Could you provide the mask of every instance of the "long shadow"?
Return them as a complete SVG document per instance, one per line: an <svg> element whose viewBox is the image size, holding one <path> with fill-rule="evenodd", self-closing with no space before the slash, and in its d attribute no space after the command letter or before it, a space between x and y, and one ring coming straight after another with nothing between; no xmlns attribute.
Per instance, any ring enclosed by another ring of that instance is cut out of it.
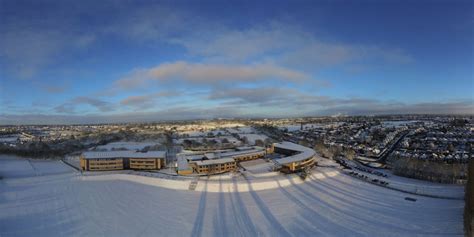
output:
<svg viewBox="0 0 474 237"><path fill-rule="evenodd" d="M399 202L400 206L394 206L387 203L374 203L379 206L375 208L371 205L367 207L362 207L360 208L370 209L374 213L373 217L381 217L375 219L378 221L386 221L382 224L390 225L390 228L396 228L403 231L415 232L418 229L404 229L400 227L394 226L396 227L391 226L394 224L399 223L400 215L397 213L402 213L405 215L411 215L415 214L415 211L411 209L411 205L406 205L403 201ZM336 192L340 193L345 195L347 191L350 195L353 195L353 192L348 192L347 190L343 190L337 189L337 186L331 186L331 184L322 182L314 182L328 189L331 189ZM346 185L350 185L339 180L333 177L328 176L325 174L327 180L331 180L334 181L338 184ZM421 232L427 234L434 234L427 232ZM378 201L382 201L384 200L374 199ZM372 204L370 200L368 204ZM424 227L420 226L420 230ZM359 194L362 198L364 196ZM366 185L372 185L371 183ZM374 188L380 188L379 186ZM373 195L379 195L378 193ZM388 193L383 195L389 195ZM392 213L395 212L396 214ZM357 199L360 200L360 198Z"/></svg>
<svg viewBox="0 0 474 237"><path fill-rule="evenodd" d="M239 194L238 189L235 178L234 177L233 182L234 191L230 197L232 210L234 214L235 222L237 225L235 230L241 232L235 236L259 236L261 235L257 230L249 215L245 204Z"/></svg>
<svg viewBox="0 0 474 237"><path fill-rule="evenodd" d="M379 213L381 208L384 212L387 211L392 211L399 212L399 208L394 208L393 206L383 202L379 199L375 199L369 196L367 197L363 195L358 194L355 192L349 191L342 189L338 188L337 189L338 185L332 185L328 183L322 182L308 182L308 185L316 189L316 184L321 186L333 192L341 194L341 196L346 197L351 197L357 200L365 202L371 205L365 206L359 205L352 202L351 203L352 206L356 206L360 208L374 211L375 213ZM330 177L324 174L327 179L334 181L342 185L348 185L336 179ZM339 200L346 202L351 201L346 198L339 197ZM376 204L377 209L374 209ZM311 181L316 181L315 179Z"/></svg>
<svg viewBox="0 0 474 237"><path fill-rule="evenodd" d="M361 208L362 210L371 209L371 207L369 206L364 206L350 201L352 201L347 198L342 198L345 197L352 197L352 195L353 194L344 192L339 189L335 188L335 186L332 186L328 184L326 184L322 182L315 182L313 183L311 179L309 182L306 182L307 185L316 190L322 192L327 195L333 197L333 199L343 203L348 203L350 202L350 206L353 207ZM359 198L354 197L355 200L357 200L365 202L369 204L376 204L367 199ZM340 196L336 195L338 194L342 194ZM344 197L339 197L342 196Z"/></svg>
<svg viewBox="0 0 474 237"><path fill-rule="evenodd" d="M334 182L340 184L340 185L349 187L354 188L357 190L362 190L369 193L373 195L375 193L380 194L378 193L383 194L375 190L370 190L365 187L361 187L361 185L357 185L354 183L347 183L340 180L334 177L330 176L329 177L326 173L322 173L323 176L325 176L324 180L326 181L327 180L328 185L332 185L329 183ZM370 196L363 195L359 192L355 192L348 189L344 189L343 191L341 188L341 191L346 192L352 195L352 196L356 196L365 200L371 199L369 200L380 201L376 198L374 198ZM313 178L312 179L313 181L317 181L319 179ZM353 177L349 176L347 176L351 178ZM346 174L342 174L340 175L344 175Z"/></svg>
<svg viewBox="0 0 474 237"><path fill-rule="evenodd" d="M39 212L34 212L26 214L12 216L8 216L0 221L0 236L75 236L80 235L81 231L84 231L80 227L85 218L78 218L72 219L68 218L68 208L61 208L56 210L46 210Z"/></svg>
<svg viewBox="0 0 474 237"><path fill-rule="evenodd" d="M389 213L384 212L389 210L379 209L378 211L377 208L372 207L370 202L366 202L370 205L365 206L358 204L354 202L349 199L337 196L337 194L346 195L346 194L327 184L323 184L322 182L317 183L322 187L318 187L316 184L309 182L306 184L317 191L325 194L334 200L340 203L341 207L344 207L348 209L353 209L355 213L359 214L356 218L375 224L381 224L390 225L391 228L399 228L399 230L407 231L406 229L400 228L391 224L396 223L399 219L388 214ZM397 210L391 207L390 211L395 211ZM370 219L366 218L361 218L364 216L371 217ZM381 221L386 221L382 224Z"/></svg>
<svg viewBox="0 0 474 237"><path fill-rule="evenodd" d="M198 212L195 219L193 229L191 235L191 236L196 237L198 237L202 235L203 224L204 220L206 204L207 192L207 180L206 182L204 191L201 192L201 195L199 205Z"/></svg>
<svg viewBox="0 0 474 237"><path fill-rule="evenodd" d="M349 178L346 180L350 180L350 183L339 180L329 176L324 173L323 174L324 176L332 181L334 181L342 184L343 185L348 185L357 186L357 189L361 189L368 192L369 193L374 194L387 195L387 192L383 192L387 190L389 190L376 185L372 184L369 183L360 179L350 176L351 175L341 173L342 177L344 177ZM376 186L378 188L374 189L370 188L370 185ZM357 183L361 185L356 185Z"/></svg>
<svg viewBox="0 0 474 237"><path fill-rule="evenodd" d="M413 224L410 223L410 220L403 220L403 217L399 215L399 213L402 213L412 218L412 216L409 215L416 215L419 214L417 212L424 212L424 210L418 211L411 209L412 207L410 205L402 205L406 203L400 200L399 203L402 206L394 207L392 205L386 204L386 205L377 204L389 210L383 210L383 209L377 210L377 209L373 210L374 213L377 215L373 215L374 219L379 222L378 226L387 225L387 229L396 229L400 231L405 231L403 232L405 235L414 234L416 233L417 235L427 235L427 236L450 236L450 235L459 235L459 236L463 234L455 233L455 232L441 232L439 231L439 228L435 227L436 224L433 223L429 223L428 226L424 223L422 225L416 225L418 223L416 222L418 218L423 218L422 216L411 220ZM392 195L390 193L383 192L381 190L387 189L350 176L347 174L344 174L346 176L355 179L356 182L360 182L362 185L354 188L360 188L360 187L364 186L363 190L375 196L382 195L382 196ZM325 174L326 178L343 185L350 185L350 183L346 183L333 177L328 176ZM317 183L322 186L329 188L331 185L329 183L323 184L323 183ZM400 223L400 225L403 225L403 227L393 226L393 224ZM402 218L403 221L405 221L405 224L399 222L399 220ZM386 214L379 218L378 217L380 213ZM410 229L404 228L403 227L414 227ZM388 211L393 211L397 213L390 213ZM374 190L369 187L374 186ZM428 232L427 227L430 229ZM386 221L381 223L380 221ZM377 223L372 221L372 223ZM371 208L367 207L366 209ZM402 235L402 232L399 235ZM376 192L373 191L378 190ZM333 190L336 190L333 188ZM394 191L396 193L397 191Z"/></svg>
<svg viewBox="0 0 474 237"><path fill-rule="evenodd" d="M222 184L222 180L220 180L219 192L218 201L217 213L214 217L214 222L213 220L214 226L214 236L225 236L227 232L226 219L226 210L225 199Z"/></svg>
<svg viewBox="0 0 474 237"><path fill-rule="evenodd" d="M362 226L357 216L356 216L349 212L344 211L339 209L334 205L327 202L320 198L316 197L310 192L304 189L299 185L295 184L293 180L289 179L290 183L293 183L292 187L296 189L301 193L302 193L305 198L312 201L315 201L325 208L329 210L328 214L332 214L331 217L348 221L348 223L352 223L352 231L356 231L357 230ZM325 191L321 190L319 191L323 192ZM349 217L350 219L347 218Z"/></svg>
<svg viewBox="0 0 474 237"><path fill-rule="evenodd" d="M360 215L355 215L351 213L349 215L349 212L345 212L348 216L352 217L357 220L360 220L368 222L374 222L369 219L365 218L361 218L365 215L362 215L364 213L368 214L365 216L371 216L371 214L375 215L378 213L373 212L367 207L356 203L340 197L330 192L335 192L337 193L336 189L328 185L325 185L320 182L317 184L323 187L320 187L310 181L309 182L305 182L305 184L316 191L325 195L339 204L339 207L344 208L348 210L353 209L359 209L362 211L360 212L354 212L360 214Z"/></svg>
<svg viewBox="0 0 474 237"><path fill-rule="evenodd" d="M306 220L311 221L317 220L319 221L323 221L323 223L318 223L317 227L321 227L324 228L324 231L318 231L317 235L322 236L327 235L333 231L331 226L337 226L338 230L344 230L348 234L354 233L349 229L341 225L336 222L330 221L327 217L322 215L316 211L315 211L309 206L305 204L300 200L289 192L283 187L281 185L279 181L277 180L279 186L279 190L291 201L297 205L302 210L301 214ZM311 233L312 235L317 234L315 233Z"/></svg>
<svg viewBox="0 0 474 237"><path fill-rule="evenodd" d="M252 197L255 201L260 210L263 214L272 227L272 230L276 230L276 234L280 236L291 236L279 222L274 216L264 202L253 189L251 185L249 180L247 180L248 188L249 186L249 191Z"/></svg>
<svg viewBox="0 0 474 237"><path fill-rule="evenodd" d="M335 188L330 186L326 184L317 183L323 187L319 187L310 181L304 183L316 191L324 194L336 201L343 207L347 208L349 210L352 206L360 210L358 211L354 209L354 213L357 213L361 215L356 215L352 213L339 209L339 211L352 218L354 223L358 223L367 227L367 224L374 224L380 228L383 225L388 228L392 230L400 231L406 233L412 233L415 229L408 229L393 225L393 223L397 223L399 220L398 218L392 217L378 213L377 210L374 210L369 207L363 206L336 196L325 190L323 188L337 192ZM387 222L379 222L388 219L390 220ZM364 216L369 217L373 217L370 219L364 218ZM361 224L360 221L364 221Z"/></svg>
<svg viewBox="0 0 474 237"><path fill-rule="evenodd" d="M330 183L326 182L314 182L317 184L327 188L342 195L343 196L348 196L352 197L357 200L380 206L382 208L392 211L397 211L398 209L393 207L393 206L386 203L379 199L368 196L362 195L356 192L350 191L345 189L337 188L335 188L339 186L337 184L335 185L331 185ZM322 174L326 176L325 180L333 181L344 186L348 186L350 184L347 184L336 179L332 177L327 176L324 174ZM312 181L317 181L313 179Z"/></svg>

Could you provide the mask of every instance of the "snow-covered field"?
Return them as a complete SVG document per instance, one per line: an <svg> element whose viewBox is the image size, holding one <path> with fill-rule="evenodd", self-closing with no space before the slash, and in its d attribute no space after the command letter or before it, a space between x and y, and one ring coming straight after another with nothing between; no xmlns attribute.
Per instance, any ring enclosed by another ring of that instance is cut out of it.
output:
<svg viewBox="0 0 474 237"><path fill-rule="evenodd" d="M4 158L0 162L0 175L4 177L0 182L0 236L257 236L438 236L463 236L462 217L463 201L431 198L412 195L369 184L341 173L332 168L318 167L312 176L305 183L293 176L278 175L259 180L248 181L242 177L228 180L199 180L196 191L185 190L183 183L191 181L166 180L122 174L83 176L75 171L42 173L42 176L24 175L32 170L57 170L62 163L51 163L51 167L44 162L40 165ZM416 202L403 200L407 196L417 198Z"/></svg>
<svg viewBox="0 0 474 237"><path fill-rule="evenodd" d="M382 126L387 127L398 127L403 126L414 123L418 122L420 121L414 120L410 120L408 121L384 121L382 122Z"/></svg>
<svg viewBox="0 0 474 237"><path fill-rule="evenodd" d="M243 127L227 128L227 131L230 133L238 133L236 134L245 133L254 133L256 132L255 129L249 126L241 126Z"/></svg>
<svg viewBox="0 0 474 237"><path fill-rule="evenodd" d="M464 185L446 184L435 183L427 181L408 178L394 175L391 171L383 169L377 169L378 172L388 175L388 177L382 177L359 170L354 169L353 171L359 174L363 174L369 177L369 180L376 179L384 181L389 183L388 187L407 192L437 197L460 199L464 199ZM351 161L347 161L348 164L353 167L357 166L355 162ZM346 171L347 174L350 171Z"/></svg>
<svg viewBox="0 0 474 237"><path fill-rule="evenodd" d="M258 140L264 141L268 138L266 135L260 134L253 128L249 126L246 126L244 127L228 128L227 131L232 134L239 134L239 135L241 138L246 137L250 145L255 145L255 141Z"/></svg>
<svg viewBox="0 0 474 237"><path fill-rule="evenodd" d="M265 136L267 135L259 134L240 134L241 137L247 137L248 141L250 145L255 145L255 141L257 140L261 140L262 142L269 137Z"/></svg>
<svg viewBox="0 0 474 237"><path fill-rule="evenodd" d="M54 174L69 173L74 170L70 167L65 165L62 161L56 160L47 160L27 159L23 159L15 156L7 155L0 155L0 177L13 178L26 177L46 175Z"/></svg>

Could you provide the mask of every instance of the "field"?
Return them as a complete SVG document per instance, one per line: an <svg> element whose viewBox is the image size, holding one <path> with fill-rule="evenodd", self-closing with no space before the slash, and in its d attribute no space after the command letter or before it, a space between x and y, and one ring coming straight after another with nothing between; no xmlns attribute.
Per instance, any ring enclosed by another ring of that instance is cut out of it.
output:
<svg viewBox="0 0 474 237"><path fill-rule="evenodd" d="M293 176L277 175L263 179L238 177L231 179L200 179L196 191L185 190L190 180L168 180L125 174L83 176L58 161L33 162L16 158L0 157L0 207L0 236L253 236L257 235L272 236L463 236L462 217L463 201L432 198L412 195L369 184L329 168L317 167L310 179L304 182ZM405 197L417 198L416 202L404 200Z"/></svg>

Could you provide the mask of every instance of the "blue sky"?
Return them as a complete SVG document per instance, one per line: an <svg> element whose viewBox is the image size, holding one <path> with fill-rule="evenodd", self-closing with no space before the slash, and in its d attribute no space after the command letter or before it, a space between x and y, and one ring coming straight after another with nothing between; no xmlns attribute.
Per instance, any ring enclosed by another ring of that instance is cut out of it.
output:
<svg viewBox="0 0 474 237"><path fill-rule="evenodd" d="M199 1L100 1L0 1L0 123L80 123L142 121L226 117L266 117L411 113L434 113L446 114L474 112L473 44L474 30L474 10L472 1L335 1Z"/></svg>

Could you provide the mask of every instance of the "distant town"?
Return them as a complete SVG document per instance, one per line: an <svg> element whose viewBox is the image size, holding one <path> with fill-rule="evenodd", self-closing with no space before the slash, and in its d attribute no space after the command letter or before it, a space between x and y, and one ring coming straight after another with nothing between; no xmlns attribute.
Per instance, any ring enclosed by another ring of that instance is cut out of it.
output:
<svg viewBox="0 0 474 237"><path fill-rule="evenodd" d="M467 170L466 165L471 158L474 138L473 116L394 115L392 116L352 116L276 119L224 119L131 124L59 125L0 126L0 153L6 153L41 158L51 158L64 159L74 163L83 152L98 152L132 150L143 152L150 151L163 151L163 167L174 168L178 174L184 163L193 160L212 160L218 157L209 157L211 153L224 157L229 157L230 151L240 150L241 154L264 152L258 158L263 157L265 152L275 143L285 141L314 149L323 157L345 163L349 161L366 167L391 169L399 175L447 183L462 183L466 178ZM445 165L456 167L451 169L444 169ZM426 166L426 161L432 165ZM186 158L186 162L179 161Z"/></svg>
<svg viewBox="0 0 474 237"><path fill-rule="evenodd" d="M415 235L434 232L449 235L462 233L462 211L467 224L470 219L473 165L474 121L471 116L397 115L385 116L344 116L267 119L223 119L145 123L107 124L0 126L0 191L5 193L5 202L0 202L0 230L8 234L32 235L34 230L23 231L20 225L30 223L41 226L41 235L96 235L100 234L134 236L144 232L151 237L161 230L166 235L202 235L225 236L234 232L241 236L255 236L261 234L271 236L304 236L310 232L325 235L349 236L356 232L363 236L371 236L374 231L381 229L395 235ZM30 210L44 210L54 221L29 215ZM23 214L35 219L13 221L14 225L6 226L2 218L17 220ZM301 229L293 229L292 225L300 225L302 216L310 224ZM355 221L360 221L366 228L351 225ZM67 229L67 225L82 226L76 230ZM177 217L192 225L181 225ZM137 225L127 225L131 217ZM415 221L417 226L403 229ZM118 223L112 225L96 224L109 222Z"/></svg>

